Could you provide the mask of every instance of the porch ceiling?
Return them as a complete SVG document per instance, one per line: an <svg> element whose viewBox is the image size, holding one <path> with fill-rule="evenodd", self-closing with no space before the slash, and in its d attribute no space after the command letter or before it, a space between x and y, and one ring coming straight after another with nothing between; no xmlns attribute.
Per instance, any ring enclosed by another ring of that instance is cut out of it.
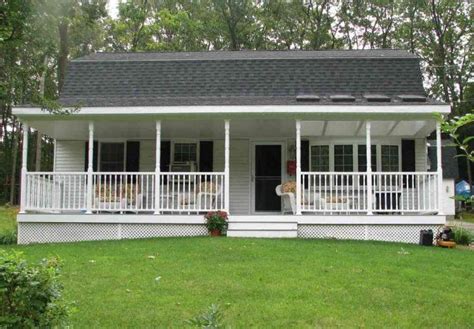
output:
<svg viewBox="0 0 474 329"><path fill-rule="evenodd" d="M251 120L235 119L231 121L230 132L231 138L295 138L295 121L291 119L266 119L262 118ZM162 120L162 139L181 138L222 139L224 135L224 121L219 119L211 120ZM111 139L115 138L128 139L155 139L155 123L153 119L148 121L95 121L94 137L100 139ZM435 129L435 122L431 119L425 120L400 120L372 121L371 136L414 137L425 137ZM302 136L323 136L327 137L348 136L365 136L365 120L344 121L340 120L320 120L316 121L302 121ZM68 120L45 121L41 120L38 121L29 121L30 126L53 138L65 140L86 140L88 136L88 121Z"/></svg>

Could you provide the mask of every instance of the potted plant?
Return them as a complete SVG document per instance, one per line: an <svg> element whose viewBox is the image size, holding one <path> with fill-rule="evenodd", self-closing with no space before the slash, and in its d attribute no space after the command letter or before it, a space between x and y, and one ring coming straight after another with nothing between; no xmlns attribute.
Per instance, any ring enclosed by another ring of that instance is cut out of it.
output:
<svg viewBox="0 0 474 329"><path fill-rule="evenodd" d="M227 230L228 224L227 219L228 221L228 216L226 212L224 211L212 211L214 212L210 212L205 215L206 223L207 228L210 233L211 236L218 236L222 235L223 232Z"/></svg>

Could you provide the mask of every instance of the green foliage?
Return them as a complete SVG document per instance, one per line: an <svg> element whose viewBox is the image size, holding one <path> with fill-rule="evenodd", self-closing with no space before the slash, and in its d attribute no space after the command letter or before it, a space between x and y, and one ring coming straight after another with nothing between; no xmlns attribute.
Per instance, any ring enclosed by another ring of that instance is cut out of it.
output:
<svg viewBox="0 0 474 329"><path fill-rule="evenodd" d="M205 312L185 322L194 327L201 328L214 329L223 328L222 320L223 318L222 312L220 310L218 305L212 303Z"/></svg>
<svg viewBox="0 0 474 329"><path fill-rule="evenodd" d="M0 326L3 328L31 328L35 327L46 328L59 326L64 327L67 323L69 308L62 300L62 286L59 282L59 272L60 264L57 258L44 259L38 266L30 266L20 252L7 252L0 249L0 287L1 301Z"/></svg>
<svg viewBox="0 0 474 329"><path fill-rule="evenodd" d="M16 244L17 240L17 232L16 227L15 229L11 229L0 231L0 245L5 245Z"/></svg>
<svg viewBox="0 0 474 329"><path fill-rule="evenodd" d="M470 231L462 227L455 227L453 231L454 231L454 239L457 244L464 245L468 245L473 242L474 242L474 234Z"/></svg>
<svg viewBox="0 0 474 329"><path fill-rule="evenodd" d="M467 157L468 161L474 162L474 148L472 147L474 140L474 136L466 135L462 134L462 129L465 128L470 127L474 125L474 113L468 113L460 117L458 116L451 119L445 119L440 115L435 115L440 123L442 132L447 133L453 140L456 145L461 151L463 156Z"/></svg>
<svg viewBox="0 0 474 329"><path fill-rule="evenodd" d="M222 211L217 211L213 212L210 212L205 215L206 223L209 232L210 232L214 230L219 230L221 233L227 230L228 224L228 216L226 212Z"/></svg>

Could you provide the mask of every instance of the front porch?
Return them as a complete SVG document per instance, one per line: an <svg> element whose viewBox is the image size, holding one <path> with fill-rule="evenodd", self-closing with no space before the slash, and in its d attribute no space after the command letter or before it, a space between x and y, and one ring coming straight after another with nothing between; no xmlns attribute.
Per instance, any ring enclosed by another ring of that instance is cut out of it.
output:
<svg viewBox="0 0 474 329"><path fill-rule="evenodd" d="M289 119L281 116L257 117L253 120L240 118L195 120L176 119L123 121L85 120L30 120L32 126L55 139L55 170L51 172L33 172L22 166L21 213L18 218L20 243L77 241L87 239L120 239L159 236L207 235L202 214L218 210L228 211L230 220L229 236L336 238L416 242L421 229L436 229L446 221L445 202L452 190L451 183L442 179L442 169L439 163L436 171L429 171L426 155L426 137L434 128L438 132L438 159L440 159L440 132L430 115L353 115L349 121L334 115L309 116L303 119ZM106 156L106 144L124 145L119 157ZM27 163L28 145L26 137L23 142L23 163ZM188 152L192 161L175 161L182 156L179 152ZM283 191L286 182L295 182L294 189ZM412 147L409 161L406 149L405 144Z"/></svg>

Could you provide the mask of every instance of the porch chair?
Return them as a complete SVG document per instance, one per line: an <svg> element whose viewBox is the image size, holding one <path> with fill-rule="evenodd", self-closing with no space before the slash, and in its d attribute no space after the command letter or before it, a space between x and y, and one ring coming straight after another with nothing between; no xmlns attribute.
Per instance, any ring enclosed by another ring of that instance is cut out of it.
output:
<svg viewBox="0 0 474 329"><path fill-rule="evenodd" d="M215 184L211 182L205 181L203 182L199 182L197 186L194 191L188 192L183 192L179 194L179 200L178 198L179 207L184 211L196 210L197 211L206 211L215 207L218 199L221 197L222 191L221 186Z"/></svg>
<svg viewBox="0 0 474 329"><path fill-rule="evenodd" d="M282 185L278 185L275 189L276 194L282 198L283 204L282 213L289 213L296 214L296 201L294 192L283 192L282 189Z"/></svg>

